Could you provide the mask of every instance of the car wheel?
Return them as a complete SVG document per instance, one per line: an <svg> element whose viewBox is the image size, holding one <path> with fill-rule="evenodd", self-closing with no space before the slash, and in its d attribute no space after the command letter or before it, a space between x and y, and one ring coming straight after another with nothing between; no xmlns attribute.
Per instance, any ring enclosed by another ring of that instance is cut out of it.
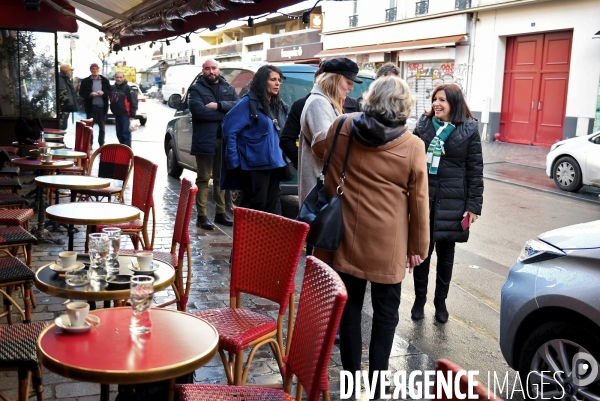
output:
<svg viewBox="0 0 600 401"><path fill-rule="evenodd" d="M570 192L577 192L582 186L582 179L581 170L577 162L572 157L564 156L557 160L554 165L553 177L558 188Z"/></svg>
<svg viewBox="0 0 600 401"><path fill-rule="evenodd" d="M167 150L167 167L169 175L175 178L180 178L183 171L183 168L179 165L176 153L174 147L173 141L171 140L168 145Z"/></svg>
<svg viewBox="0 0 600 401"><path fill-rule="evenodd" d="M139 118L139 119L141 126L145 126L147 121L147 119L145 118Z"/></svg>
<svg viewBox="0 0 600 401"><path fill-rule="evenodd" d="M558 399L569 400L600 399L600 378L598 366L600 337L587 329L570 323L560 322L552 322L544 324L536 329L525 342L519 361L519 375L526 397L530 399Z"/></svg>
<svg viewBox="0 0 600 401"><path fill-rule="evenodd" d="M240 206L241 206L243 200L244 192L240 190L232 190L231 193L231 200L233 205L237 207Z"/></svg>

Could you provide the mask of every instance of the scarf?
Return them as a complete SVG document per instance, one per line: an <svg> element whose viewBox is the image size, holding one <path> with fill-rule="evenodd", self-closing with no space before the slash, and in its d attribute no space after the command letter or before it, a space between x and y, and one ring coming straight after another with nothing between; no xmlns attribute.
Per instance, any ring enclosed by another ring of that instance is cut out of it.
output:
<svg viewBox="0 0 600 401"><path fill-rule="evenodd" d="M427 150L426 158L429 174L436 175L438 168L441 155L445 154L444 148L444 144L455 129L456 127L452 124L448 122L443 122L434 117L432 123L436 132L436 136L432 140Z"/></svg>

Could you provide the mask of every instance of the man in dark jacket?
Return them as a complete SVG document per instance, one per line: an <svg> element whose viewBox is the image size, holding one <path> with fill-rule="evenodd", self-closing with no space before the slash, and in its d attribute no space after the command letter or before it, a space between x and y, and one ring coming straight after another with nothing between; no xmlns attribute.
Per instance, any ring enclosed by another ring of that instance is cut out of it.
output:
<svg viewBox="0 0 600 401"><path fill-rule="evenodd" d="M129 129L131 120L135 119L138 104L137 91L132 91L125 78L123 72L115 72L115 84L111 87L110 104L110 108L115 118L116 134L120 143L131 147L131 133Z"/></svg>
<svg viewBox="0 0 600 401"><path fill-rule="evenodd" d="M60 66L59 81L60 111L60 129L66 130L68 126L68 117L71 112L77 111L76 94L72 81L72 72L73 70L70 64L64 64Z"/></svg>
<svg viewBox="0 0 600 401"><path fill-rule="evenodd" d="M105 126L106 116L108 112L108 101L110 94L110 84L108 79L99 74L100 70L98 64L94 63L90 65L91 75L82 80L79 92L79 96L83 98L86 115L88 119L93 118L93 123L98 124L99 128L98 142L100 146L104 145L105 137ZM93 135L91 141L93 145Z"/></svg>
<svg viewBox="0 0 600 401"><path fill-rule="evenodd" d="M212 59L207 59L203 64L202 75L188 90L188 103L193 119L193 132L191 154L196 157L197 171L196 183L198 190L196 197L197 213L197 226L207 230L215 229L213 223L207 218L206 207L208 195L208 183L212 174L213 184L213 196L216 212L214 222L231 227L233 223L226 214L224 191L220 191L221 145L222 129L221 125L226 115L239 101L235 88L228 84L220 75L220 70L216 61Z"/></svg>

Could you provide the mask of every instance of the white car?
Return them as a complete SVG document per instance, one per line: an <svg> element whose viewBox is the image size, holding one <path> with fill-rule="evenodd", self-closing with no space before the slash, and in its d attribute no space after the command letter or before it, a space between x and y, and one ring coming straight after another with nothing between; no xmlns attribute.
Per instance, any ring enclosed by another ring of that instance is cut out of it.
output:
<svg viewBox="0 0 600 401"><path fill-rule="evenodd" d="M558 188L570 192L576 192L584 185L596 186L600 187L600 130L589 135L572 138L555 143L552 147L546 158L546 174L551 178L553 178Z"/></svg>

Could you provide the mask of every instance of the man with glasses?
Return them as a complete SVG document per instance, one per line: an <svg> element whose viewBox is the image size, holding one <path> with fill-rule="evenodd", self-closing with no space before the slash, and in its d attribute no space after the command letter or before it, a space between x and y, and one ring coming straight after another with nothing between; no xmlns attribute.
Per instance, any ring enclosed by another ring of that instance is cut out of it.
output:
<svg viewBox="0 0 600 401"><path fill-rule="evenodd" d="M82 80L79 92L79 96L83 98L86 115L88 119L93 118L93 123L98 125L99 129L98 142L99 146L103 146L105 141L105 128L106 116L108 112L108 100L111 92L111 88L109 80L99 74L100 69L97 63L90 64L91 75ZM91 140L93 146L93 134Z"/></svg>

